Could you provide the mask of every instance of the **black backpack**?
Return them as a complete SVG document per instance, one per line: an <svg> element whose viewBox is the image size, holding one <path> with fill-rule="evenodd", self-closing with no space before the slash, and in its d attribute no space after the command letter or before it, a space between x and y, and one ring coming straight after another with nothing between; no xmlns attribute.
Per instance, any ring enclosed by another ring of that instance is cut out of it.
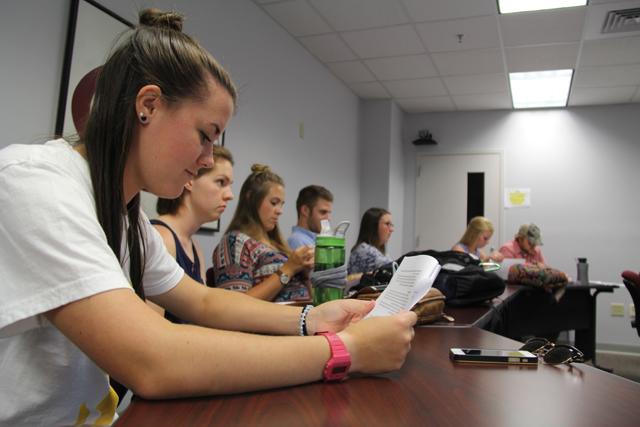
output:
<svg viewBox="0 0 640 427"><path fill-rule="evenodd" d="M447 306L464 306L482 303L500 295L505 291L505 285L504 280L492 272L485 272L480 265L480 261L468 254L454 251L444 251L427 250L423 251L412 251L399 258L397 262L401 262L404 256L412 256L422 254L433 256L439 262L442 267L432 286L440 290L445 296Z"/></svg>

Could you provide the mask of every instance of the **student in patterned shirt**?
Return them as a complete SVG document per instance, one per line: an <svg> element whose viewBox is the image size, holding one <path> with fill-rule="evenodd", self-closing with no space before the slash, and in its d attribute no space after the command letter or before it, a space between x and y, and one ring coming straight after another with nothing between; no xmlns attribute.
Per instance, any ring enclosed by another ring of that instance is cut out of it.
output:
<svg viewBox="0 0 640 427"><path fill-rule="evenodd" d="M241 188L237 209L227 231L213 253L213 266L208 272L208 285L221 288L243 292L260 299L271 301L307 301L311 299L310 271L314 263L314 249L310 246L301 246L292 252L281 234L278 222L285 200L284 181L266 165L253 164L251 173Z"/></svg>

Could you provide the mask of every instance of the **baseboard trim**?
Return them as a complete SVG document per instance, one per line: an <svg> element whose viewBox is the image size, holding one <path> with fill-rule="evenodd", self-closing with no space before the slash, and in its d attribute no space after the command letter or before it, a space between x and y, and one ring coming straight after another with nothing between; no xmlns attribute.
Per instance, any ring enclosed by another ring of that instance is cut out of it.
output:
<svg viewBox="0 0 640 427"><path fill-rule="evenodd" d="M631 345L611 344L605 343L597 343L596 347L596 351L607 351L614 352L629 353L633 353L640 354L640 345L637 346Z"/></svg>

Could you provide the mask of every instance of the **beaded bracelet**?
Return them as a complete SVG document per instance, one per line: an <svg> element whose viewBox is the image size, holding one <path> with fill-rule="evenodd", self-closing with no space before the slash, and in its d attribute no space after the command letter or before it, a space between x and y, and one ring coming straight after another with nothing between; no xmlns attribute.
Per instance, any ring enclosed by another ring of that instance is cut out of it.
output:
<svg viewBox="0 0 640 427"><path fill-rule="evenodd" d="M300 316L299 331L299 335L302 336L307 336L308 334L306 322L306 319L309 312L313 307L313 305L306 305L303 309Z"/></svg>

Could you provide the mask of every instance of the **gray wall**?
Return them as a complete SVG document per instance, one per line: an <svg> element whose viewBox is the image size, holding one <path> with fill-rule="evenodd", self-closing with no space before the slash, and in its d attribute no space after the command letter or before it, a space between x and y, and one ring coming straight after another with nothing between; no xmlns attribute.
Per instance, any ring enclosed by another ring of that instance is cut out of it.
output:
<svg viewBox="0 0 640 427"><path fill-rule="evenodd" d="M638 213L640 209L640 193L636 189L640 174L637 163L640 158L640 104L564 109L509 112L481 112L410 115L405 116L404 136L405 162L405 210L404 251L413 248L416 155L422 153L455 153L502 152L504 156L504 187L525 187L531 189L531 208L504 210L502 235L511 238L521 223L535 222L541 227L544 244L543 250L548 263L576 277L575 257L587 257L590 265L590 279L619 282L621 270L640 269ZM631 299L623 287L613 294L601 294L598 298L598 343L625 346L640 346L640 341L629 325L629 317L610 317L610 302L624 302L627 309ZM432 132L439 145L434 147L415 147L409 142L425 127Z"/></svg>
<svg viewBox="0 0 640 427"><path fill-rule="evenodd" d="M391 100L371 100L362 102L362 110L360 118L362 129L362 135L360 143L360 208L361 214L369 208L374 207L381 207L390 211L395 225L395 231L387 245L387 254L394 259L402 255L404 195L404 179L402 143L403 113ZM357 230L359 226L359 220L354 225Z"/></svg>
<svg viewBox="0 0 640 427"><path fill-rule="evenodd" d="M53 0L45 2L38 0L3 2L0 17L0 55L1 59L0 72L0 128L2 132L1 147L17 142L26 143L41 141L52 135L54 131L66 30L69 2L65 0Z"/></svg>

